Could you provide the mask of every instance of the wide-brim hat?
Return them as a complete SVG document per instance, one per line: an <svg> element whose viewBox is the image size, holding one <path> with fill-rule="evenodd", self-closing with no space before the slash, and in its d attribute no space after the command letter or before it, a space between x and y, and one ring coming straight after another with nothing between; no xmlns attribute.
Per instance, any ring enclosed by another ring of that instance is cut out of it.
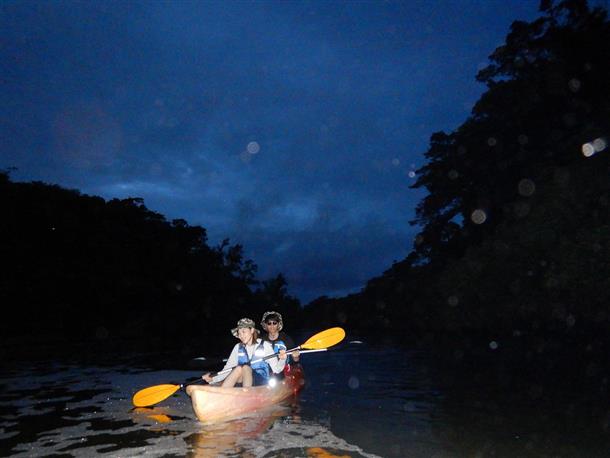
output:
<svg viewBox="0 0 610 458"><path fill-rule="evenodd" d="M256 331L258 332L258 331L255 326L255 322L252 319L248 318L241 318L237 323L237 327L233 328L231 332L234 337L238 337L238 330L241 328L252 328Z"/></svg>
<svg viewBox="0 0 610 458"><path fill-rule="evenodd" d="M268 327L266 323L266 320L272 318L276 318L278 322L278 332L282 330L283 326L283 322L282 317L280 313L275 311L268 311L264 313L260 324L265 331L268 331Z"/></svg>

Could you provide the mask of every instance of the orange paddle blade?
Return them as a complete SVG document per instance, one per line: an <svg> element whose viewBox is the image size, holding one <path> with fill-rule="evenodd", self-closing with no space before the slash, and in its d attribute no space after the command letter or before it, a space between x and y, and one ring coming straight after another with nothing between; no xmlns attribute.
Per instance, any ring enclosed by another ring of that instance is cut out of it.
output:
<svg viewBox="0 0 610 458"><path fill-rule="evenodd" d="M153 405L167 398L176 392L180 387L180 385L168 384L162 384L145 388L135 393L132 399L132 402L135 407L144 407Z"/></svg>
<svg viewBox="0 0 610 458"><path fill-rule="evenodd" d="M299 347L306 349L318 349L327 348L331 346L335 345L340 342L345 338L345 332L342 328L338 327L334 327L321 332L311 337L303 344Z"/></svg>

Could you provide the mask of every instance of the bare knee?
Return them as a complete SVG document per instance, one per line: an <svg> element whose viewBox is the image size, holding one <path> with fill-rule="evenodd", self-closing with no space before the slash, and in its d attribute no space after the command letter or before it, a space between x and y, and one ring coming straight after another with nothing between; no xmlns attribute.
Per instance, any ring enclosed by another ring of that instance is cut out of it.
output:
<svg viewBox="0 0 610 458"><path fill-rule="evenodd" d="M242 379L242 385L245 387L249 387L253 385L253 373L252 368L248 366L244 366L242 374L243 374Z"/></svg>

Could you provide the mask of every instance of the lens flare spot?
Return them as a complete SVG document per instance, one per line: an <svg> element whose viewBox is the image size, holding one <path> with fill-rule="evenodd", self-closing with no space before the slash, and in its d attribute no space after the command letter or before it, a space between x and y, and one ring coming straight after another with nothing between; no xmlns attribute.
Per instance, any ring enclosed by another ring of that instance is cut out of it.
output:
<svg viewBox="0 0 610 458"><path fill-rule="evenodd" d="M403 410L406 412L415 412L417 411L417 407L415 403L412 401L406 401L403 406Z"/></svg>
<svg viewBox="0 0 610 458"><path fill-rule="evenodd" d="M593 141L593 147L595 151L596 152L600 152L606 149L607 145L606 139L602 138L598 138Z"/></svg>
<svg viewBox="0 0 610 458"><path fill-rule="evenodd" d="M590 157L594 155L595 153L595 149L592 143L586 143L582 145L582 154L586 157Z"/></svg>
<svg viewBox="0 0 610 458"><path fill-rule="evenodd" d="M518 191L521 196L528 197L534 194L536 188L535 184L531 179L525 178L521 180L520 180L518 184Z"/></svg>
<svg viewBox="0 0 610 458"><path fill-rule="evenodd" d="M252 154L256 154L259 153L260 149L260 146L258 142L254 141L248 143L247 148L248 153Z"/></svg>
<svg viewBox="0 0 610 458"><path fill-rule="evenodd" d="M348 381L348 384L349 388L354 389L358 389L360 384L358 377L354 376L351 376Z"/></svg>
<svg viewBox="0 0 610 458"><path fill-rule="evenodd" d="M486 221L487 217L487 215L485 211L481 209L477 209L472 212L471 216L471 220L476 224L482 224Z"/></svg>
<svg viewBox="0 0 610 458"><path fill-rule="evenodd" d="M239 156L242 162L245 163L249 163L251 160L252 155L246 151L242 151Z"/></svg>
<svg viewBox="0 0 610 458"><path fill-rule="evenodd" d="M569 88L572 92L577 92L580 90L581 86L581 81L575 78L574 78L570 80L568 84Z"/></svg>

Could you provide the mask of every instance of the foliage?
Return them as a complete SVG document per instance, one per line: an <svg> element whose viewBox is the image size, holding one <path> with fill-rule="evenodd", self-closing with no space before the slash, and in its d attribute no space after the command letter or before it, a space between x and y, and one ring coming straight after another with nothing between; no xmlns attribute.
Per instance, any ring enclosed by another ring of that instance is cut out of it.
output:
<svg viewBox="0 0 610 458"><path fill-rule="evenodd" d="M415 223L423 227L414 252L425 259L461 254L466 247L488 235L504 220L504 206L518 197L519 182L539 176L548 166L573 164L585 160L581 153L582 144L608 134L610 127L610 99L606 82L610 71L610 30L603 10L588 11L583 0L544 6L545 15L532 23L514 22L505 45L498 48L491 56L492 63L478 74L477 79L487 85L488 89L474 107L472 116L453 133L438 132L431 137L431 145L426 155L429 161L419 172L415 188L425 187L429 193L418 206ZM485 218L484 225L473 216L477 210Z"/></svg>
<svg viewBox="0 0 610 458"><path fill-rule="evenodd" d="M476 76L488 88L474 107L471 115L455 132L432 134L424 165L413 188L425 188L429 194L417 205L415 224L421 228L410 255L377 278L370 281L360 295L339 300L321 300L312 305L325 314L342 313L358 327L409 328L429 332L478 330L496 332L568 332L606 326L609 318L610 240L610 149L607 144L610 124L610 27L605 10L589 7L585 0L541 1L541 17L530 23L514 21L505 43L490 56L490 64Z"/></svg>
<svg viewBox="0 0 610 458"><path fill-rule="evenodd" d="M265 305L262 298L250 288L259 283L255 278L256 266L253 261L244 259L242 245L229 245L228 239L215 249L208 246L206 230L180 219L167 222L164 216L148 209L140 198L106 200L42 183L13 183L7 173L0 173L0 208L4 216L0 229L0 302L10 305L13 312L2 320L0 332L6 337L36 340L60 339L69 341L95 339L103 342L118 338L153 345L158 342L164 346L213 343L229 335L228 331L241 316L256 316ZM282 303L285 296L285 280L282 292L273 299ZM289 303L294 306L295 299L290 298Z"/></svg>

